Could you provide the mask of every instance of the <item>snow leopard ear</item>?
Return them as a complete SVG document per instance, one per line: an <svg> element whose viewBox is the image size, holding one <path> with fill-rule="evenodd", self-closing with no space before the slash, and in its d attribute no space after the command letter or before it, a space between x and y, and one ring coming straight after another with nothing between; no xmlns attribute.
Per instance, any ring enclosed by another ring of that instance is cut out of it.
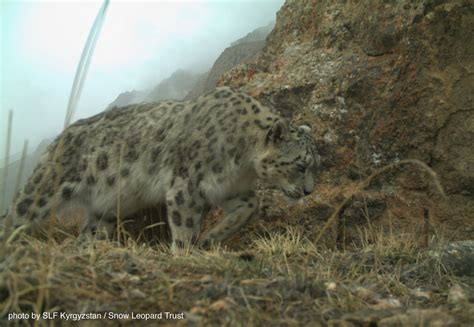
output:
<svg viewBox="0 0 474 327"><path fill-rule="evenodd" d="M310 134L312 131L311 126L304 124L300 125L299 124L298 128L300 131Z"/></svg>
<svg viewBox="0 0 474 327"><path fill-rule="evenodd" d="M271 127L267 133L266 139L266 143L272 143L276 144L287 139L288 139L289 129L289 124L287 120L285 119L277 119Z"/></svg>

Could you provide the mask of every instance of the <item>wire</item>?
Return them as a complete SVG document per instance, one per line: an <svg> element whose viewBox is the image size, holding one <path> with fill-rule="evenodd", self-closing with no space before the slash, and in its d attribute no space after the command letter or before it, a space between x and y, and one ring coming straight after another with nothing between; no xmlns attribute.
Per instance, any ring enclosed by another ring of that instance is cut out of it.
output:
<svg viewBox="0 0 474 327"><path fill-rule="evenodd" d="M68 127L72 119L80 99L81 94L93 54L105 17L109 4L109 0L105 0L97 15L90 31L85 45L77 68L70 95L64 125L64 129Z"/></svg>

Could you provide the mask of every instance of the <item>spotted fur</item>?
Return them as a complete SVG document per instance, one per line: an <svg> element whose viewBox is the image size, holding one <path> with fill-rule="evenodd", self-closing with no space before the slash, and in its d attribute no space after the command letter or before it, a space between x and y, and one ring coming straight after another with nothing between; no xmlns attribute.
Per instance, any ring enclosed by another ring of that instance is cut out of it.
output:
<svg viewBox="0 0 474 327"><path fill-rule="evenodd" d="M141 209L162 204L166 206L173 239L173 248L183 244L197 242L204 247L213 242L220 242L236 231L254 215L259 205L255 192L255 183L259 179L281 189L288 197L299 198L312 192L314 187L313 176L318 157L309 126L294 126L276 112L246 94L226 88L219 88L193 101L173 101L134 105L123 108L116 108L77 122L65 130L50 146L27 183L12 205L11 211L14 221L39 226L48 221L53 209L58 211L69 201L80 203L87 209L87 216L82 231L83 235L104 231L110 235L115 230L118 196L120 191L120 216L128 216ZM201 218L213 207L220 207L225 213L224 219L206 233L200 234Z"/></svg>

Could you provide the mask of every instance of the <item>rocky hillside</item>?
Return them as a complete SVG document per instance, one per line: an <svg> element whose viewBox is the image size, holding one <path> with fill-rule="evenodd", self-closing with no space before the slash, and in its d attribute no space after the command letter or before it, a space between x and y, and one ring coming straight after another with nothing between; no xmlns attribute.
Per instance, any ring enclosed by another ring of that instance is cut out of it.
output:
<svg viewBox="0 0 474 327"><path fill-rule="evenodd" d="M190 91L184 98L184 100L188 100L195 99L206 92L207 86L207 80L210 73L210 70L201 75L199 79L197 81L195 85Z"/></svg>
<svg viewBox="0 0 474 327"><path fill-rule="evenodd" d="M277 107L282 113L296 121L310 122L320 142L320 151L324 158L319 183L319 195L313 204L303 204L297 212L303 220L323 218L351 194L358 182L383 165L409 158L419 159L433 168L438 174L448 198L443 199L433 186L433 179L417 167L406 165L393 170L371 183L363 198L344 206L341 217L352 223L377 218L381 221L393 220L402 226L423 221L424 208L430 223L454 233L459 238L472 237L474 229L474 67L474 4L467 0L452 1L426 0L387 2L334 2L303 0L288 0L279 11L275 28L268 37L266 46L253 61L236 67L220 79L219 84L235 87L254 95L265 103Z"/></svg>
<svg viewBox="0 0 474 327"><path fill-rule="evenodd" d="M216 87L217 82L222 75L238 65L250 61L262 50L265 45L267 36L271 31L275 23L270 23L268 25L258 28L237 41L231 43L231 46L225 49L223 53L219 56L208 73L200 79L196 85L185 98L187 100L194 99L203 94L212 90Z"/></svg>
<svg viewBox="0 0 474 327"><path fill-rule="evenodd" d="M159 83L149 93L138 91L128 91L120 94L106 109L109 109L115 106L125 106L129 104L144 102L155 102L165 100L183 100L194 99L205 93L210 91L216 87L218 79L225 73L239 64L246 62L254 58L257 53L265 47L265 39L274 27L274 21L269 24L258 28L249 33L245 36L231 43L231 46L227 48L219 56L209 71L204 73L196 73L183 69L179 69L170 76Z"/></svg>
<svg viewBox="0 0 474 327"><path fill-rule="evenodd" d="M214 63L207 77L204 89L204 93L210 91L216 87L218 81L222 74L228 71L239 64L250 60L255 57L256 54L262 50L265 45L265 41L263 40L261 41L256 41L240 43L236 45L226 48L222 54L218 58Z"/></svg>
<svg viewBox="0 0 474 327"><path fill-rule="evenodd" d="M147 94L148 93L134 90L132 91L127 91L120 94L119 95L116 99L107 106L106 110L112 109L114 107L121 107L133 104L142 102L147 95Z"/></svg>
<svg viewBox="0 0 474 327"><path fill-rule="evenodd" d="M145 97L144 102L155 102L165 100L181 100L189 93L201 76L201 75L182 69L178 69L168 78L162 81Z"/></svg>
<svg viewBox="0 0 474 327"><path fill-rule="evenodd" d="M246 36L239 39L231 43L231 47L239 44L251 42L262 41L266 40L266 38L270 33L274 27L275 26L275 22L274 21L264 26L258 28L247 34Z"/></svg>

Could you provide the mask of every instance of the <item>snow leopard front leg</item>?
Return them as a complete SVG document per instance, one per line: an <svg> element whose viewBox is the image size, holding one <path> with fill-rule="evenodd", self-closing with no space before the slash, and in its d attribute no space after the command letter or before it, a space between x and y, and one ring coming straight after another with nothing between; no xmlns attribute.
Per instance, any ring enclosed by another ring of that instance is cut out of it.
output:
<svg viewBox="0 0 474 327"><path fill-rule="evenodd" d="M204 248L209 248L211 244L222 242L230 236L235 233L251 219L257 211L258 207L258 199L254 191L251 191L246 193L238 194L224 200L219 206L224 212L225 216L220 222L200 237L199 244Z"/></svg>
<svg viewBox="0 0 474 327"><path fill-rule="evenodd" d="M178 248L187 248L196 243L199 235L202 218L209 210L209 206L186 187L173 187L167 194L166 199L166 203L168 220L172 236L172 242L171 251L175 253Z"/></svg>

